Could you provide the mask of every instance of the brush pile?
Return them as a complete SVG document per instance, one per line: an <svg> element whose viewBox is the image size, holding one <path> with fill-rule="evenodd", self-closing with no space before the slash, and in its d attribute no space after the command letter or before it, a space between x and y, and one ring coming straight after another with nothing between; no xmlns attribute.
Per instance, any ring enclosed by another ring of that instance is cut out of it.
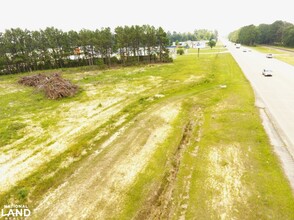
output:
<svg viewBox="0 0 294 220"><path fill-rule="evenodd" d="M20 84L37 88L37 90L42 91L44 92L47 98L52 99L57 99L65 97L72 96L76 94L78 90L78 86L72 84L70 81L63 79L59 73L55 73L51 74L41 74L29 76L22 77L18 82Z"/></svg>

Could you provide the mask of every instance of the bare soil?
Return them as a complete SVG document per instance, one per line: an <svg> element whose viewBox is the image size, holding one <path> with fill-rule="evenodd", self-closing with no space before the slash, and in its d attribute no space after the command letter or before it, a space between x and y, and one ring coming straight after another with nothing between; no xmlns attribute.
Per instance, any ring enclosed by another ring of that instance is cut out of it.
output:
<svg viewBox="0 0 294 220"><path fill-rule="evenodd" d="M147 115L137 116L135 124L130 123L127 128L123 128L121 133L116 134L106 143L107 150L102 154L98 152L94 154L71 176L62 185L46 194L34 211L34 219L95 219L105 219L118 211L122 205L126 189L131 185L135 178L144 168L156 148L167 136L171 128L171 123L179 112L180 104L172 103L164 106L158 106L149 110Z"/></svg>

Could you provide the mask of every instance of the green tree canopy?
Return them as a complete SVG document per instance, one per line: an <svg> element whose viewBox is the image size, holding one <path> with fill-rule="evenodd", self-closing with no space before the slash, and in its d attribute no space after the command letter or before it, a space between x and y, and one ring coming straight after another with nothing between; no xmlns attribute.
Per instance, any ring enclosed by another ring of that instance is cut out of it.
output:
<svg viewBox="0 0 294 220"><path fill-rule="evenodd" d="M271 24L261 24L256 27L254 25L250 25L242 27L239 29L234 31L229 34L229 39L233 42L240 43L248 45L261 44L274 44L288 46L293 44L289 42L294 38L290 37L292 36L292 30L294 25L288 22L277 20L279 21L276 21Z"/></svg>
<svg viewBox="0 0 294 220"><path fill-rule="evenodd" d="M289 26L285 31L283 37L283 41L284 45L290 47L294 47L294 26Z"/></svg>
<svg viewBox="0 0 294 220"><path fill-rule="evenodd" d="M208 44L212 50L213 46L214 48L216 44L216 41L213 39L211 39L208 43Z"/></svg>
<svg viewBox="0 0 294 220"><path fill-rule="evenodd" d="M250 25L241 28L239 34L239 41L241 44L250 45L255 45L257 41L258 35L258 30L255 25Z"/></svg>
<svg viewBox="0 0 294 220"><path fill-rule="evenodd" d="M19 28L6 30L4 33L0 33L0 74L5 74L28 71L46 69L87 65L94 65L99 63L111 65L112 60L125 64L131 64L135 62L167 62L171 61L167 48L169 40L165 31L161 27L157 28L149 25L135 25L131 26L116 27L113 33L109 27L93 30L84 29L78 32L74 31L64 32L53 27L48 27L43 30L35 31L23 30ZM112 56L120 54L120 60ZM112 57L117 59L111 59Z"/></svg>

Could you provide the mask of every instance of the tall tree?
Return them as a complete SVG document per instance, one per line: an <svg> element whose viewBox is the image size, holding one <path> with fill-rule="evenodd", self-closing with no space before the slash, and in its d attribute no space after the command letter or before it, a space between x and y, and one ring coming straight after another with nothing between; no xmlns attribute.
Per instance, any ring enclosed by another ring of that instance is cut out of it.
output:
<svg viewBox="0 0 294 220"><path fill-rule="evenodd" d="M120 54L120 57L123 63L124 64L125 64L128 54L127 48L128 48L127 40L127 36L124 27L119 26L115 28L115 41L116 47L118 50Z"/></svg>
<svg viewBox="0 0 294 220"><path fill-rule="evenodd" d="M53 67L56 68L63 67L63 48L62 48L65 41L64 38L65 37L64 33L60 30L53 27L48 27L43 32L45 40L45 44L49 53L48 53L51 58L51 62L53 62Z"/></svg>
<svg viewBox="0 0 294 220"><path fill-rule="evenodd" d="M256 42L258 37L258 31L256 27L257 26L251 25L247 26L242 27L239 33L239 40L241 44L249 45L253 45L257 43Z"/></svg>
<svg viewBox="0 0 294 220"><path fill-rule="evenodd" d="M149 62L153 61L152 60L152 57L154 57L155 51L155 46L157 45L156 30L154 26L152 26L148 25L147 28L146 36L145 36L147 39L147 43L146 43L148 55L149 55Z"/></svg>
<svg viewBox="0 0 294 220"><path fill-rule="evenodd" d="M290 47L294 47L294 25L290 26L285 30L283 37L283 41L284 45Z"/></svg>
<svg viewBox="0 0 294 220"><path fill-rule="evenodd" d="M19 28L7 30L3 33L0 33L0 74L30 71L35 70L73 66L88 65L94 65L100 56L105 64L111 65L111 57L114 51L119 52L123 63L140 62L140 58L143 54L148 58L149 62L154 61L159 61L164 62L169 61L168 52L166 47L170 43L166 33L161 27L157 29L150 25L134 26L116 27L113 34L110 28L104 28L94 31L84 29L79 32L74 31L64 32L53 27L49 27L44 30L34 31L23 30ZM73 54L80 55L78 60L71 60ZM189 38L189 33L182 35ZM156 53L158 56L156 59Z"/></svg>
<svg viewBox="0 0 294 220"><path fill-rule="evenodd" d="M286 38L288 42L291 38L289 40L289 33L286 31L290 31L292 26L294 25L288 22L277 20L279 21L276 21L271 24L260 24L259 26L255 27L252 25L245 26L239 29L234 31L229 34L229 39L234 42L239 42L244 44L251 45L256 43L263 44L274 44L285 45L285 42Z"/></svg>
<svg viewBox="0 0 294 220"><path fill-rule="evenodd" d="M114 46L114 42L113 35L111 32L110 28L103 28L100 30L97 29L95 32L95 47L97 50L97 51L109 66L111 63L111 55L113 51Z"/></svg>
<svg viewBox="0 0 294 220"><path fill-rule="evenodd" d="M292 25L293 24L283 21L279 20L277 21L276 21L270 25L270 34L272 38L270 43L277 44L282 44L283 37L284 33L287 28L288 27Z"/></svg>
<svg viewBox="0 0 294 220"><path fill-rule="evenodd" d="M268 44L272 42L270 30L270 25L268 24L261 24L257 27L258 29L259 34L258 37L257 42L260 44Z"/></svg>
<svg viewBox="0 0 294 220"><path fill-rule="evenodd" d="M160 27L156 30L157 42L157 44L159 48L159 59L160 61L164 61L163 58L166 57L162 55L169 53L167 52L169 51L165 48L168 46L169 40L168 40L166 32Z"/></svg>
<svg viewBox="0 0 294 220"><path fill-rule="evenodd" d="M94 59L93 61L95 50L94 51L95 38L95 34L93 31L85 29L84 29L79 32L79 34L81 39L81 43L84 54L85 57L88 62L89 65L94 65Z"/></svg>

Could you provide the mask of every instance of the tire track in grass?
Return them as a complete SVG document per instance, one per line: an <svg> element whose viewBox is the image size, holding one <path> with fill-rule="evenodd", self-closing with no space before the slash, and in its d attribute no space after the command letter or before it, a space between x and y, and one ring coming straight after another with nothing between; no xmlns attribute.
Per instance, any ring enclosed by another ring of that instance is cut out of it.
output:
<svg viewBox="0 0 294 220"><path fill-rule="evenodd" d="M171 129L171 123L175 118L180 110L180 105L176 103L164 103L155 106L157 108L152 108L135 118L133 123L121 134L107 146L105 150L92 155L89 158L79 169L60 186L56 189L46 194L43 199L35 209L33 219L105 219L113 217L119 210L125 194L137 175L145 166L158 145L164 141Z"/></svg>
<svg viewBox="0 0 294 220"><path fill-rule="evenodd" d="M142 219L171 219L175 212L179 211L181 220L185 218L185 213L188 206L189 193L190 187L190 182L192 175L193 167L189 170L189 174L184 177L184 185L183 194L181 195L179 200L174 200L174 192L177 186L178 174L181 168L183 156L187 151L190 146L194 150L190 153L193 158L197 156L198 148L197 146L194 146L194 141L198 142L202 133L198 130L196 138L192 138L196 128L202 124L203 117L200 108L197 110L192 109L193 115L189 120L184 126L183 130L182 137L171 159L167 162L167 166L164 178L161 184L149 197L146 201L142 209L138 213L135 218L139 220Z"/></svg>

